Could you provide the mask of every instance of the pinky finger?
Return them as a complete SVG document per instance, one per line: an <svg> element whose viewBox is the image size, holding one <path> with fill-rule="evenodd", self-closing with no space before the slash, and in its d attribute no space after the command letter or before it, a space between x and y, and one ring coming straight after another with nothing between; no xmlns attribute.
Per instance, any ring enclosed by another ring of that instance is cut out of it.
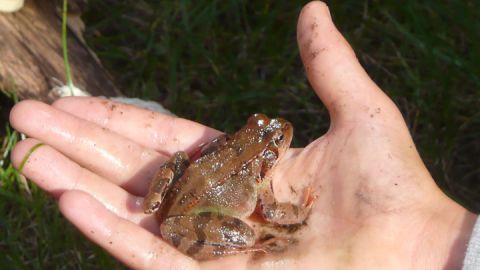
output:
<svg viewBox="0 0 480 270"><path fill-rule="evenodd" d="M194 269L198 268L197 262L182 254L154 235L141 227L133 223L119 217L106 209L103 205L88 194L81 191L74 190L65 192L60 198L59 203L60 210L64 216L80 230L85 235L98 245L102 247L115 257L130 267L136 269L170 269L174 268L187 269Z"/></svg>

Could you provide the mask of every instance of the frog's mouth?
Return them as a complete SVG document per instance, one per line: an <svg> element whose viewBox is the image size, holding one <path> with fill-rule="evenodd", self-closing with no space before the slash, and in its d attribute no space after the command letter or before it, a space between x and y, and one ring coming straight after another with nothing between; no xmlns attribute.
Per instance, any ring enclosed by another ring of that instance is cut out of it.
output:
<svg viewBox="0 0 480 270"><path fill-rule="evenodd" d="M273 135L271 143L272 147L276 148L277 150L277 155L280 159L289 147L291 143L293 135L293 128L291 124L287 121L283 119L279 118L277 119L272 119L271 123L272 121L278 122L274 125L280 125L280 128L278 128L276 133Z"/></svg>

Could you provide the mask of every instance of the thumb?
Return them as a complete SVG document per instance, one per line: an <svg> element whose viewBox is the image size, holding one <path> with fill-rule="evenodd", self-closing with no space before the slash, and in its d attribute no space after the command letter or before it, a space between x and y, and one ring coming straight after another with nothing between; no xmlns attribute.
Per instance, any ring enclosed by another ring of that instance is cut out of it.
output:
<svg viewBox="0 0 480 270"><path fill-rule="evenodd" d="M351 47L345 39L336 28L332 21L328 8L324 2L314 1L306 5L302 10L299 17L297 28L297 38L303 63L309 80L313 88L329 111L333 127L343 120L361 117L369 118L373 113L377 112L380 105L388 104L390 109L397 110L390 100L369 77L358 61Z"/></svg>

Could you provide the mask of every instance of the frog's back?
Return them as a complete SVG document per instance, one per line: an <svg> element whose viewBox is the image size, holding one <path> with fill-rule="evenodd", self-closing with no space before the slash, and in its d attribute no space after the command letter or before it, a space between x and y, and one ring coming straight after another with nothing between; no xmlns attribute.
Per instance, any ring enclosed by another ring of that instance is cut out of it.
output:
<svg viewBox="0 0 480 270"><path fill-rule="evenodd" d="M264 151L271 139L271 134L260 129L246 125L230 137L224 144L214 151L207 154L194 161L185 171L183 176L173 185L167 196L165 205L164 214L168 216L184 214L188 214L199 210L207 204L209 197L220 187L221 192L223 188L232 188L228 185L223 185L232 175L236 175L242 168L246 164ZM248 191L250 187L247 185L243 189Z"/></svg>

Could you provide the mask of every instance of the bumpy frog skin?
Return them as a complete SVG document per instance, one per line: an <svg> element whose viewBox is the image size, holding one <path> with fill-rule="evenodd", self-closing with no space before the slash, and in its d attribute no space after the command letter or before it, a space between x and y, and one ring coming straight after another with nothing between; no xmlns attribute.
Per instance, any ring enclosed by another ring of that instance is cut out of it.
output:
<svg viewBox="0 0 480 270"><path fill-rule="evenodd" d="M198 260L203 260L233 254L258 251L265 251L261 243L257 243L255 231L241 219L248 218L255 210L263 217L266 223L278 225L300 224L307 218L311 207L311 200L300 206L287 203L280 203L275 200L271 184L271 170L289 147L293 133L292 125L288 121L281 119L270 119L262 114L256 114L250 117L246 125L232 135L222 135L201 147L195 160L191 164L186 153L182 151L176 152L158 171L152 181L144 202L144 213L155 213L158 219L162 238L184 253Z"/></svg>

